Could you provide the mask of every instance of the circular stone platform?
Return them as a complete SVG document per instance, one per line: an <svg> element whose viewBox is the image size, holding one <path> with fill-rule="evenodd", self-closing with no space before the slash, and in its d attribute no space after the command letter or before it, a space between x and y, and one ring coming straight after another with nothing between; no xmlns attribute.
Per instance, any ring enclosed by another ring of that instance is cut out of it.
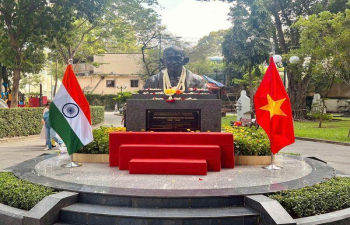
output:
<svg viewBox="0 0 350 225"><path fill-rule="evenodd" d="M129 174L128 171L121 171L116 167L111 167L107 164L100 164L84 163L83 166L74 168L65 168L61 166L69 161L68 155L44 155L22 163L13 168L16 175L30 181L59 189L73 191L125 195L178 197L183 196L205 196L238 195L269 193L282 190L299 188L319 183L336 175L333 168L319 161L295 156L281 155L276 156L276 165L284 167L282 170L269 170L265 169L260 166L237 166L233 169L223 169L219 172L208 172L207 176L179 175L141 175Z"/></svg>

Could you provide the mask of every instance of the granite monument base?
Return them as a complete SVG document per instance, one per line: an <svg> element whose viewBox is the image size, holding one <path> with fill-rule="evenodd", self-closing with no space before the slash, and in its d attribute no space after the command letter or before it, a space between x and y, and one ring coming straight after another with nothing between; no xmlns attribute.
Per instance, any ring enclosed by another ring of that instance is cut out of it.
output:
<svg viewBox="0 0 350 225"><path fill-rule="evenodd" d="M198 131L205 132L210 131L217 132L221 132L221 100L215 99L180 100L176 100L175 102L169 103L164 100L142 99L128 99L127 104L126 127L127 131L155 131L159 132L164 131Z"/></svg>

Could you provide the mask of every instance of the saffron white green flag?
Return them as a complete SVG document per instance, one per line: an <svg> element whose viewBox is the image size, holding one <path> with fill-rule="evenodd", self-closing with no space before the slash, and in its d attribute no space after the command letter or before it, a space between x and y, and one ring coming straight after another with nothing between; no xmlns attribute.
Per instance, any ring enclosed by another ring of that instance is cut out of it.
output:
<svg viewBox="0 0 350 225"><path fill-rule="evenodd" d="M68 65L67 67L60 87L50 106L49 122L51 126L62 139L66 145L68 152L70 155L77 151L82 147L93 141L91 122L90 109L89 104L85 97L77 80L71 65Z"/></svg>

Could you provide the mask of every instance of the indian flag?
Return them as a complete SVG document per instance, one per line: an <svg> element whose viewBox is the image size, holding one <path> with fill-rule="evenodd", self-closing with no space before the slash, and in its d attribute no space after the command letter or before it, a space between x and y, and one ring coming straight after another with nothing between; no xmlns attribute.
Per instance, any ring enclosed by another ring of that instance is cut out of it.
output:
<svg viewBox="0 0 350 225"><path fill-rule="evenodd" d="M69 154L71 155L82 147L93 141L91 122L90 109L88 102L85 97L77 80L72 68L72 65L68 65L66 69L62 83L53 101L50 105L50 110L49 119L51 127L57 132L66 145Z"/></svg>

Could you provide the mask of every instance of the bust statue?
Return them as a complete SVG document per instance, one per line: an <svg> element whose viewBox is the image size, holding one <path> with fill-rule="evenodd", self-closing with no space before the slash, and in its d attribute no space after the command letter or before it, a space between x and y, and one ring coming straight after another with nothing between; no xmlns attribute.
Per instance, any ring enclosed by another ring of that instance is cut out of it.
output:
<svg viewBox="0 0 350 225"><path fill-rule="evenodd" d="M159 72L159 73L148 78L145 83L144 89L152 88L150 89L161 89L163 90L171 88L176 89L182 91L189 91L190 88L207 89L206 82L204 78L191 72L184 67L188 62L189 58L185 56L184 52L179 48L175 46L172 46L165 49L163 53L163 57L160 62L164 65L165 69Z"/></svg>

